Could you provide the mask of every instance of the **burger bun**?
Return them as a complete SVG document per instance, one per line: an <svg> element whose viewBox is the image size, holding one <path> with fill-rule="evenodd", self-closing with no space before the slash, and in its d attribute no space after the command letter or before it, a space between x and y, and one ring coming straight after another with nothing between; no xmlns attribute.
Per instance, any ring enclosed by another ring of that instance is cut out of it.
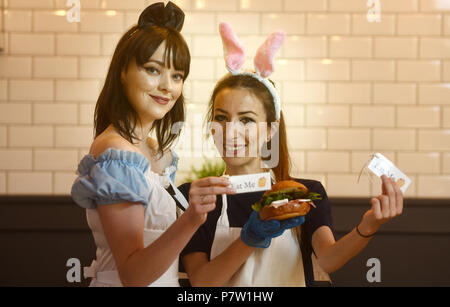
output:
<svg viewBox="0 0 450 307"><path fill-rule="evenodd" d="M263 207L260 212L260 216L261 220L265 221L274 219L277 220L284 220L290 218L306 215L309 212L312 201L305 199L295 199L297 200L292 200L280 205L274 206L276 205L271 205Z"/></svg>

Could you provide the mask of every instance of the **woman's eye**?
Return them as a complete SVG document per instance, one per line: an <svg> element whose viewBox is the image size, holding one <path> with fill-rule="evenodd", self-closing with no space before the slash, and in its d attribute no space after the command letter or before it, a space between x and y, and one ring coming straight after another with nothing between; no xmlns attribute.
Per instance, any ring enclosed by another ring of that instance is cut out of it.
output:
<svg viewBox="0 0 450 307"><path fill-rule="evenodd" d="M181 74L176 74L173 76L174 80L178 81L182 81L183 79L183 75Z"/></svg>
<svg viewBox="0 0 450 307"><path fill-rule="evenodd" d="M153 67L145 67L145 69L148 73L153 74L158 74L159 72L159 70Z"/></svg>
<svg viewBox="0 0 450 307"><path fill-rule="evenodd" d="M220 121L218 122L222 121L226 121L228 119L223 115L216 115L214 118L215 121Z"/></svg>
<svg viewBox="0 0 450 307"><path fill-rule="evenodd" d="M245 117L241 119L241 122L245 124L251 123L255 123L255 119L254 121L253 119L248 117Z"/></svg>

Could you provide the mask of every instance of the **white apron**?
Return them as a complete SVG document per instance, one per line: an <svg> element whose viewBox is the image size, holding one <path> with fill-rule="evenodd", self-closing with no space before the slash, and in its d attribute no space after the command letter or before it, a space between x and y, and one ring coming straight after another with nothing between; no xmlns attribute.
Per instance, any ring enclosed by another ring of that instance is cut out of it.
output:
<svg viewBox="0 0 450 307"><path fill-rule="evenodd" d="M149 170L146 176L147 181L152 190L150 199L145 211L144 238L144 246L146 247L154 242L176 219L176 203L164 187L171 180L166 176L161 176ZM90 267L84 267L84 278L92 278L91 287L119 287L123 286L119 277L112 254L106 241L98 214L97 209L87 209L87 213L88 223L92 231L97 247L97 260L102 259L99 261L94 260ZM178 268L178 257L163 275L148 287L179 287Z"/></svg>
<svg viewBox="0 0 450 307"><path fill-rule="evenodd" d="M233 276L225 286L259 287L272 286L305 286L305 281L301 251L296 231L300 231L300 226L295 229L287 230L280 236L272 239L271 244L268 248L256 248L254 252ZM211 260L220 254L233 242L240 237L241 228L237 227L229 227L229 222L227 212L227 200L226 195L222 195L222 211L218 221L214 239L211 251Z"/></svg>

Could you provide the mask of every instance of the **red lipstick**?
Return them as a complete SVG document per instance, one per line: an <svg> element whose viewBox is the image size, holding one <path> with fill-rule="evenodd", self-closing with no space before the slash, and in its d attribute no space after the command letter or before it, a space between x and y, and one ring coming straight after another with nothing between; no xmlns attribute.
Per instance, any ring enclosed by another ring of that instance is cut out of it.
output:
<svg viewBox="0 0 450 307"><path fill-rule="evenodd" d="M153 100L162 105L167 105L169 103L170 99L158 96L150 95L151 96Z"/></svg>

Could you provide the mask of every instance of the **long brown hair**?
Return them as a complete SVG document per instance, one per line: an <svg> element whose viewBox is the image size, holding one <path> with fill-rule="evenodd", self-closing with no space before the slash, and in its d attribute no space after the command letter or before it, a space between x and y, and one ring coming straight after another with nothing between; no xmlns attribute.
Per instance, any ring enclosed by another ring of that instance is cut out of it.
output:
<svg viewBox="0 0 450 307"><path fill-rule="evenodd" d="M262 102L267 116L266 121L269 126L271 123L276 121L276 115L272 96L266 86L253 77L246 75L233 75L229 74L217 83L211 96L208 107L206 120L209 122L213 122L214 106L214 102L218 94L225 89L236 89L236 88L249 90L252 93ZM283 113L281 111L279 126L277 131L279 140L279 158L278 163L272 170L277 181L286 180L290 180L291 178L290 174L291 162L288 151L286 129ZM270 140L267 145L267 147L273 150Z"/></svg>
<svg viewBox="0 0 450 307"><path fill-rule="evenodd" d="M121 72L127 70L130 61L135 60L138 67L144 66L163 41L167 42L163 60L170 66L172 62L176 70L184 71L183 83L189 74L191 58L187 44L179 32L173 29L161 27L155 25L141 29L136 25L123 35L118 44L113 55L105 83L97 101L94 117L95 137L101 134L111 123L122 137L133 143L138 137L133 133L139 120L139 116L128 100L121 81ZM176 133L172 133L172 126L176 123L185 121L184 99L182 93L170 111L161 119L154 122L150 131L155 131L160 153L169 148L180 134L180 128Z"/></svg>

